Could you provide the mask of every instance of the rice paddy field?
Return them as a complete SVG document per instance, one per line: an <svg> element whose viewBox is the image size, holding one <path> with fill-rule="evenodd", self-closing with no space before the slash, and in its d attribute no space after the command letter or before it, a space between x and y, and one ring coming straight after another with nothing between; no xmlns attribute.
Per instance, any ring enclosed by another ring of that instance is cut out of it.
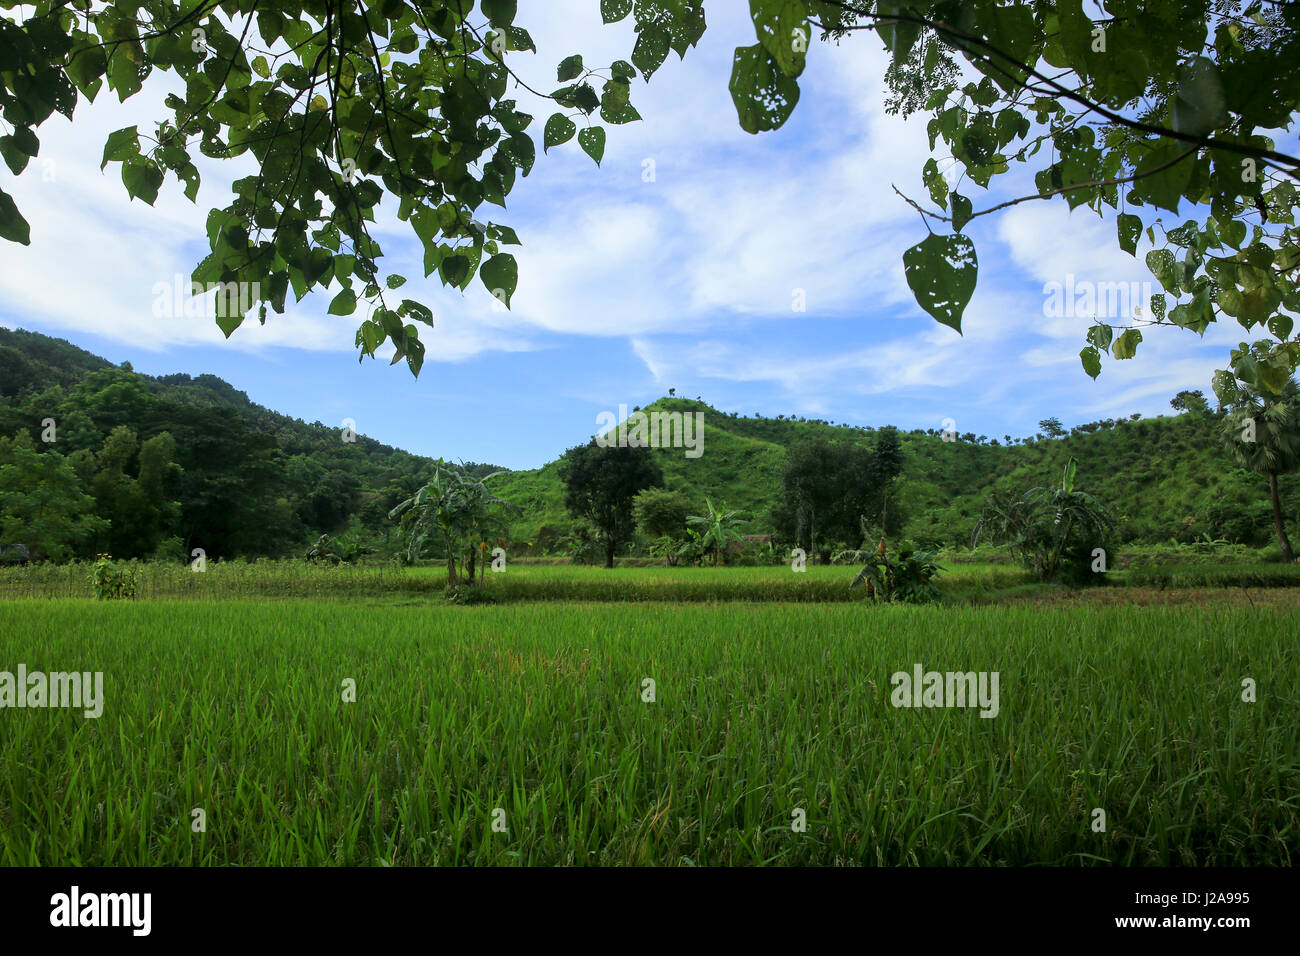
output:
<svg viewBox="0 0 1300 956"><path fill-rule="evenodd" d="M0 601L0 670L103 671L103 713L97 720L70 709L0 710L0 864L133 865L935 865L1248 865L1293 863L1300 848L1300 671L1295 608L1284 604L872 606L860 603L529 601L467 607L387 593L338 600L165 598L100 603L72 596ZM999 673L998 714L986 719L973 707L894 707L891 674L925 670ZM1245 679L1254 681L1254 701L1242 700Z"/></svg>
<svg viewBox="0 0 1300 956"><path fill-rule="evenodd" d="M499 601L675 602L766 601L809 603L865 602L864 590L848 588L856 569L849 566L809 565L803 573L795 573L787 566L697 568L693 567L602 567L512 563L504 574L486 573L484 597ZM332 567L295 560L208 562L202 574L176 562L121 562L139 573L139 598L146 600L278 599L349 600L376 598L439 600L447 582L444 568L425 566L402 568L392 564ZM1116 570L1107 577L1115 587L1138 586L1159 589L1211 588L1300 589L1300 565L1203 559L1197 564ZM1030 573L1019 567L989 562L947 561L937 583L944 603L979 603L1027 593L1040 597L1053 588L1032 582ZM0 598L92 598L91 565L83 562L0 568Z"/></svg>

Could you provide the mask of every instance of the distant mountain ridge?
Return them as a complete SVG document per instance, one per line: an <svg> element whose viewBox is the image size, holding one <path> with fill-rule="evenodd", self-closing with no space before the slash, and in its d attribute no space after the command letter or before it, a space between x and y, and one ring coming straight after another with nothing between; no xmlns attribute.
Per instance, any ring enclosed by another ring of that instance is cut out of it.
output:
<svg viewBox="0 0 1300 956"><path fill-rule="evenodd" d="M291 418L254 403L246 395L215 375L146 376L113 364L64 340L28 331L0 329L0 437L24 430L37 439L46 416L59 420L58 452L95 451L115 426L126 425L143 441L165 430L174 435L183 475L175 490L183 509L176 535L184 545L203 543L214 555L292 554L316 534L349 530L376 538L392 538L387 512L426 481L433 460L361 436L344 443L337 428ZM1266 545L1272 529L1262 478L1233 466L1219 446L1215 414L1190 412L1151 419L1108 420L1076 428L1067 437L1009 445L970 434L949 441L936 430L900 432L905 459L896 502L907 517L906 535L926 544L965 544L989 490L1055 483L1071 455L1079 461L1077 484L1108 502L1121 518L1125 539L1147 543L1210 537ZM872 443L876 429L785 417L744 416L720 411L702 401L669 396L642 409L703 415L703 453L696 459L679 447L655 449L669 487L683 490L703 507L705 496L743 512L749 533L770 533L787 448L808 439ZM492 482L494 491L522 508L512 528L517 547L543 553L558 550L575 525L564 509L557 459L535 470L511 471L471 462L473 472L507 471ZM1289 518L1295 520L1300 478L1291 474L1282 480Z"/></svg>

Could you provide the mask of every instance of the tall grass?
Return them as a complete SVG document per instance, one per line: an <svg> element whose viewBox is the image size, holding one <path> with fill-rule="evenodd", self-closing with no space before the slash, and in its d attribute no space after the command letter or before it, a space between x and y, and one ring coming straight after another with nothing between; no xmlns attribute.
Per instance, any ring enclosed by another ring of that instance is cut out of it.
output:
<svg viewBox="0 0 1300 956"><path fill-rule="evenodd" d="M238 864L1289 864L1300 847L1300 745L1295 714L1300 676L1293 616L1253 609L1154 608L1032 609L745 605L695 607L543 604L478 608L381 606L376 602L149 602L114 604L62 600L0 603L0 669L104 671L106 706L98 721L67 710L0 710L0 864ZM1000 714L988 720L969 709L894 709L888 677L918 662L928 669L1000 671ZM1257 681L1258 702L1241 701L1244 677ZM191 831L193 808L206 810L207 832ZM356 680L357 702L341 702L343 679ZM1106 832L1090 829L1094 807L1107 811ZM656 702L642 702L643 679L656 681ZM505 810L506 834L491 829L495 808ZM807 832L790 828L797 808L807 812Z"/></svg>
<svg viewBox="0 0 1300 956"><path fill-rule="evenodd" d="M863 600L863 591L848 588L856 569L844 566L812 566L800 574L787 567L690 568L557 566L519 564L485 576L485 594L500 601L576 600L589 601L668 601L689 602L732 601L843 602ZM209 562L204 572L191 571L188 566L170 563L123 563L139 569L141 599L204 600L223 598L269 598L352 599L370 596L439 597L446 584L445 568L426 566L409 568L387 565L329 567L291 560L252 562ZM0 569L0 598L72 598L92 596L89 564L41 565ZM1027 580L1026 571L992 565L963 565L947 576L950 595L957 596L972 590L1010 586Z"/></svg>

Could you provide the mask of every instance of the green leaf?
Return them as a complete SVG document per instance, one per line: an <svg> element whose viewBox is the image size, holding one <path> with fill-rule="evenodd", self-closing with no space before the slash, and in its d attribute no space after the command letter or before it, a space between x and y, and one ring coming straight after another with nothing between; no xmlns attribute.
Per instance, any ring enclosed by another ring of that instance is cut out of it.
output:
<svg viewBox="0 0 1300 956"><path fill-rule="evenodd" d="M30 245L30 227L19 211L11 196L0 189L0 238L24 245Z"/></svg>
<svg viewBox="0 0 1300 956"><path fill-rule="evenodd" d="M1111 351L1114 358L1118 360L1124 360L1134 358L1138 344L1143 340L1139 329L1127 329L1115 340Z"/></svg>
<svg viewBox="0 0 1300 956"><path fill-rule="evenodd" d="M517 286L517 264L513 254L503 253L490 257L479 269L481 280L490 293L509 307L511 298Z"/></svg>
<svg viewBox="0 0 1300 956"><path fill-rule="evenodd" d="M1224 89L1218 66L1209 57L1199 56L1179 70L1178 90L1172 104L1172 127L1177 132L1197 136L1203 136L1227 124L1230 118L1226 105Z"/></svg>
<svg viewBox="0 0 1300 956"><path fill-rule="evenodd" d="M1217 297L1217 303L1222 311L1228 315L1235 318L1242 314L1244 307L1243 294L1237 288L1223 288Z"/></svg>
<svg viewBox="0 0 1300 956"><path fill-rule="evenodd" d="M932 157L927 159L923 167L922 174L923 182L930 194L932 201L941 208L948 209L948 196L949 190L947 181L940 172L936 160Z"/></svg>
<svg viewBox="0 0 1300 956"><path fill-rule="evenodd" d="M1100 353L1096 347L1090 345L1082 349L1079 355L1084 371L1094 380L1099 376L1101 369Z"/></svg>
<svg viewBox="0 0 1300 956"><path fill-rule="evenodd" d="M106 142L101 163L101 171L105 168L110 161L125 161L134 156L140 156L138 128L134 125L116 131L110 134Z"/></svg>
<svg viewBox="0 0 1300 956"><path fill-rule="evenodd" d="M30 155L20 148L14 136L10 135L0 136L0 154L15 176L21 173L30 159Z"/></svg>
<svg viewBox="0 0 1300 956"><path fill-rule="evenodd" d="M906 279L919 305L937 321L961 333L961 317L975 289L978 270L977 258L973 241L961 234L947 235L931 234L924 240L906 251L903 256Z"/></svg>
<svg viewBox="0 0 1300 956"><path fill-rule="evenodd" d="M791 114L799 99L799 87L796 81L783 73L767 51L759 44L747 47L736 47L729 87L742 129L752 134L780 128Z"/></svg>
<svg viewBox="0 0 1300 956"><path fill-rule="evenodd" d="M508 27L513 23L517 10L517 0L482 0L480 5L484 14L495 27Z"/></svg>
<svg viewBox="0 0 1300 956"><path fill-rule="evenodd" d="M893 0L882 0L876 4L878 13L883 17L875 22L877 31L891 53L895 65L906 61L911 50L920 33L920 24L914 23L888 20L883 18L888 15L903 12L903 8L908 8L907 12L911 12L911 5Z"/></svg>
<svg viewBox="0 0 1300 956"><path fill-rule="evenodd" d="M345 287L332 300L328 309L328 314L337 315L349 315L356 311L357 301L355 293L350 287Z"/></svg>
<svg viewBox="0 0 1300 956"><path fill-rule="evenodd" d="M422 322L432 327L434 324L434 318L432 312L425 306L413 300L408 299L404 299L400 302L398 313L402 316L411 316Z"/></svg>
<svg viewBox="0 0 1300 956"><path fill-rule="evenodd" d="M215 319L216 323L222 331L226 338L229 338L237 328L241 325L244 320L244 315L240 314L218 314Z"/></svg>
<svg viewBox="0 0 1300 956"><path fill-rule="evenodd" d="M619 21L625 18L633 10L633 0L600 0L600 8L603 21L606 24Z"/></svg>
<svg viewBox="0 0 1300 956"><path fill-rule="evenodd" d="M465 280L469 276L470 260L465 254L458 252L443 257L439 263L439 272L444 285L451 287L458 287L464 284Z"/></svg>
<svg viewBox="0 0 1300 956"><path fill-rule="evenodd" d="M1088 342L1099 350L1108 350L1112 341L1113 331L1110 326L1098 324L1093 326L1088 330L1087 337Z"/></svg>
<svg viewBox="0 0 1300 956"><path fill-rule="evenodd" d="M155 202L164 178L163 172L151 163L141 158L135 162L125 162L122 167L122 179L130 198L140 198L151 206Z"/></svg>
<svg viewBox="0 0 1300 956"><path fill-rule="evenodd" d="M578 142L581 147L599 166L605 149L606 134L604 128L599 126L581 129L578 134Z"/></svg>
<svg viewBox="0 0 1300 956"><path fill-rule="evenodd" d="M971 200L957 193L951 193L951 204L953 227L957 232L961 232L965 225L972 219L972 205Z"/></svg>
<svg viewBox="0 0 1300 956"><path fill-rule="evenodd" d="M576 129L574 122L558 112L552 115L546 122L544 130L544 152L548 151L552 146L560 145L566 142L574 136Z"/></svg>
<svg viewBox="0 0 1300 956"><path fill-rule="evenodd" d="M516 51L525 51L536 52L535 43L527 30L514 26L509 26L504 31L508 41L508 49Z"/></svg>
<svg viewBox="0 0 1300 956"><path fill-rule="evenodd" d="M750 0L750 12L759 41L765 50L773 57L784 74L791 78L797 78L804 70L811 32L807 19L808 10L805 0Z"/></svg>
<svg viewBox="0 0 1300 956"><path fill-rule="evenodd" d="M1240 249L1246 237L1247 231L1245 223L1237 218L1219 224L1219 233L1226 243L1234 249Z"/></svg>
<svg viewBox="0 0 1300 956"><path fill-rule="evenodd" d="M559 82L567 82L580 76L583 72L583 62L581 54L575 54L562 60L557 69L557 78Z"/></svg>
<svg viewBox="0 0 1300 956"><path fill-rule="evenodd" d="M1137 166L1135 175L1139 177L1132 185L1133 194L1145 202L1149 202L1158 207L1177 212L1179 201L1190 182L1195 165L1194 154L1188 153L1188 144L1172 141L1151 151Z"/></svg>
<svg viewBox="0 0 1300 956"><path fill-rule="evenodd" d="M1124 213L1117 216L1117 227L1120 247L1135 258L1138 239L1142 226L1141 220L1135 215Z"/></svg>
<svg viewBox="0 0 1300 956"><path fill-rule="evenodd" d="M671 35L667 29L651 24L639 30L637 39L631 57L632 62L647 82L653 74L663 63L670 49Z"/></svg>
<svg viewBox="0 0 1300 956"><path fill-rule="evenodd" d="M1145 258L1146 263L1151 272L1161 283L1166 292L1176 295L1181 293L1180 278L1180 270L1171 252L1167 249L1159 249L1148 252Z"/></svg>

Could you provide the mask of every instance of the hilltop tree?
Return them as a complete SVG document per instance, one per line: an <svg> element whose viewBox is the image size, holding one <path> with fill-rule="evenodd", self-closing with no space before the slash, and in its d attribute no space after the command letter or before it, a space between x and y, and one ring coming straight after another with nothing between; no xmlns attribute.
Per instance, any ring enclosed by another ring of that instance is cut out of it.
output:
<svg viewBox="0 0 1300 956"><path fill-rule="evenodd" d="M1058 418L1053 417L1042 420L1038 424L1040 429L1050 438L1059 438L1065 436L1067 433L1061 422Z"/></svg>
<svg viewBox="0 0 1300 956"><path fill-rule="evenodd" d="M1279 491L1278 476L1300 469L1300 388L1292 378L1283 388L1280 396L1240 383L1231 395L1227 414L1223 420L1220 435L1223 445L1239 466L1267 477L1275 530L1282 559L1288 563L1295 559L1287 528Z"/></svg>
<svg viewBox="0 0 1300 956"><path fill-rule="evenodd" d="M1180 412L1188 412L1194 414L1207 414L1210 410L1209 404L1201 390L1184 390L1177 393L1174 398L1170 400L1171 407Z"/></svg>
<svg viewBox="0 0 1300 956"><path fill-rule="evenodd" d="M587 444L568 449L559 464L559 475L565 486L565 506L571 515L586 519L597 529L604 551L606 568L613 568L615 555L619 546L632 536L636 526L633 511L634 498L644 489L663 485L662 470L648 447L598 446L594 439Z"/></svg>

